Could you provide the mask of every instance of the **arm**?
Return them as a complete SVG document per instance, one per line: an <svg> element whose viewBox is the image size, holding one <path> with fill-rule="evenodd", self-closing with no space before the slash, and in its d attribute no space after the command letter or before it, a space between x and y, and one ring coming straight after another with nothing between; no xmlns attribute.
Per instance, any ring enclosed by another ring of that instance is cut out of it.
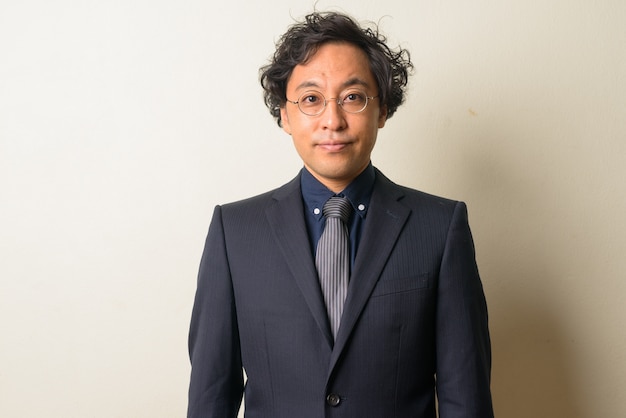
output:
<svg viewBox="0 0 626 418"><path fill-rule="evenodd" d="M493 416L490 386L491 355L486 302L475 259L474 246L468 222L466 205L459 201L455 209L449 229L439 277L436 328L436 350L437 358L436 371L439 414L440 418L489 418Z"/></svg>
<svg viewBox="0 0 626 418"><path fill-rule="evenodd" d="M215 209L201 261L189 335L189 351L192 367L189 393L188 418L236 418L239 409L243 392L243 378L235 304L222 223L221 209L218 205Z"/></svg>

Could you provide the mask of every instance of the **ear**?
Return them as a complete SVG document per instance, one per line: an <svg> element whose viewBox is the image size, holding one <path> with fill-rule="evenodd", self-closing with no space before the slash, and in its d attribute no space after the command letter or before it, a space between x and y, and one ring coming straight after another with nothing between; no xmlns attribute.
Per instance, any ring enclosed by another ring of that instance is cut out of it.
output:
<svg viewBox="0 0 626 418"><path fill-rule="evenodd" d="M384 127L387 119L388 111L387 105L383 105L380 109L380 111L378 123L378 127L379 129Z"/></svg>
<svg viewBox="0 0 626 418"><path fill-rule="evenodd" d="M291 135L291 128L290 126L288 114L285 106L284 106L280 108L281 122L281 124L283 129L287 134Z"/></svg>

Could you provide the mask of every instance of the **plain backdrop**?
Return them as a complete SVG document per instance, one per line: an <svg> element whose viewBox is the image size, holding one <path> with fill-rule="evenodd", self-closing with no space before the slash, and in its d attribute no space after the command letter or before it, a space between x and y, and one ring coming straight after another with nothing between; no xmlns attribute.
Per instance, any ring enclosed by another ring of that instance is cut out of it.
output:
<svg viewBox="0 0 626 418"><path fill-rule="evenodd" d="M263 105L257 69L267 61L280 34L294 21L313 9L347 11L361 21L376 21L392 43L410 49L415 66L407 102L381 131L372 162L391 178L404 185L467 202L489 309L494 359L492 389L498 418L590 418L623 416L626 410L626 305L626 89L626 3L622 0L487 0L467 1L385 0L255 1L93 0L0 0L0 417L21 418L183 417L189 374L187 335L198 265L213 206L266 191L290 180L302 165L288 138L276 125Z"/></svg>

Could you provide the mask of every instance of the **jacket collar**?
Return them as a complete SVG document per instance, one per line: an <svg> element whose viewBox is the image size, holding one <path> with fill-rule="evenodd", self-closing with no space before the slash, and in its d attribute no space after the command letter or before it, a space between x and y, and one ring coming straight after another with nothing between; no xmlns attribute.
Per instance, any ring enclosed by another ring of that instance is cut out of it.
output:
<svg viewBox="0 0 626 418"><path fill-rule="evenodd" d="M383 175L380 171L376 170L376 178L367 219L365 223L361 240L349 286L341 322L336 339L329 368L329 376L332 371L352 332L376 284L411 211L400 202L404 194L403 190Z"/></svg>
<svg viewBox="0 0 626 418"><path fill-rule="evenodd" d="M317 324L333 351L329 370L330 374L347 342L352 331L373 290L403 227L410 213L410 209L401 203L404 194L403 190L376 169L376 177L370 203L369 212L364 227L349 286L340 328L333 346L333 340L313 258L308 240L308 235L303 215L304 211L300 183L300 175L273 193L274 203L266 209L266 216L271 227L272 233Z"/></svg>

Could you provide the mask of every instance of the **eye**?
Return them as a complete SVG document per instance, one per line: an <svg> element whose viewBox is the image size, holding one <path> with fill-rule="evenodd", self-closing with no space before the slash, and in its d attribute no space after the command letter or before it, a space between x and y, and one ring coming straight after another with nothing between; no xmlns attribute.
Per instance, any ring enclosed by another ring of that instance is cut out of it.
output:
<svg viewBox="0 0 626 418"><path fill-rule="evenodd" d="M355 103L359 104L364 102L365 100L365 94L361 92L357 91L352 91L345 94L343 100L344 103L351 104Z"/></svg>
<svg viewBox="0 0 626 418"><path fill-rule="evenodd" d="M323 103L323 98L320 93L314 92L305 92L301 97L299 101L300 104L304 106L310 106L319 105L322 101Z"/></svg>

